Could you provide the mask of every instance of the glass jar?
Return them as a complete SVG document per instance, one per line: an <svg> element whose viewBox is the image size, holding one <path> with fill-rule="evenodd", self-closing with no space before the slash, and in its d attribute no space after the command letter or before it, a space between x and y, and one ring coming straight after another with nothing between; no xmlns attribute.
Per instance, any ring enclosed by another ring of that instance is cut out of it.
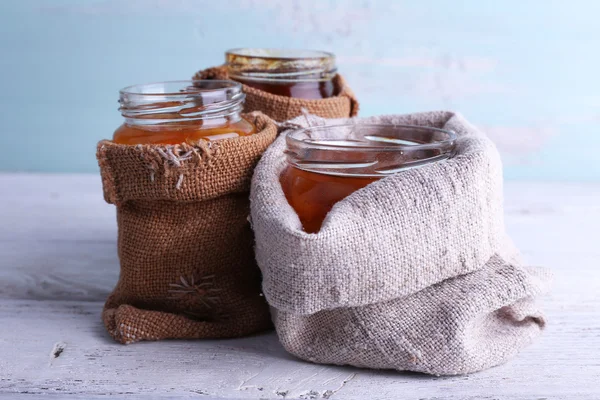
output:
<svg viewBox="0 0 600 400"><path fill-rule="evenodd" d="M335 57L332 53L308 50L255 49L245 48L226 51L226 64L229 77L247 85L272 94L289 97L305 99L320 99L332 97L337 94L333 79L336 74Z"/></svg>
<svg viewBox="0 0 600 400"><path fill-rule="evenodd" d="M306 233L318 233L327 214L335 204L355 191L384 177L445 159L451 156L455 146L456 135L451 131L429 127L403 125L349 124L314 127L292 131L286 136L286 153L287 165L280 177L280 182L287 200L297 214Z"/></svg>
<svg viewBox="0 0 600 400"><path fill-rule="evenodd" d="M201 140L217 140L249 135L256 133L256 127L250 122L241 117L241 113L245 95L241 89L241 84L233 81L205 80L196 81L175 81L131 86L120 90L120 113L125 117L125 122L114 132L113 141L120 144L174 144L187 143L192 145Z"/></svg>

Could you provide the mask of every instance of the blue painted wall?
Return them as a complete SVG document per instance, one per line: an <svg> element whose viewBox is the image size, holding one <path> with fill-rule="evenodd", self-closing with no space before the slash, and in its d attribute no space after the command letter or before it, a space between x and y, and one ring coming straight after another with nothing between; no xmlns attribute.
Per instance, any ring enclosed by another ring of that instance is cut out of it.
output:
<svg viewBox="0 0 600 400"><path fill-rule="evenodd" d="M441 109L457 110L485 129L502 150L508 179L600 180L598 125L600 121L600 32L600 2L593 0L424 1L228 0L212 1L190 0L3 0L0 4L0 148L0 171L96 172L95 142L110 135L122 121L117 109L118 89L131 84L189 78L197 69L222 63L224 50L235 47L283 47L320 49L336 52L340 71L345 75L362 102L362 115Z"/></svg>

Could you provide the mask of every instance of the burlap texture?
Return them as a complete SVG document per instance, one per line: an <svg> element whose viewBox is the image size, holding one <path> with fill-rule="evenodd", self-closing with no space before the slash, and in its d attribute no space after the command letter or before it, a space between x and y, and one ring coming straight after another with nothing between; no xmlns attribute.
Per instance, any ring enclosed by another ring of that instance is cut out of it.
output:
<svg viewBox="0 0 600 400"><path fill-rule="evenodd" d="M245 116L256 124L259 134L213 142L201 142L198 146L182 145L121 145L108 141L99 142L97 151L106 202L117 205L118 247L121 269L117 286L107 300L103 313L103 321L110 335L121 343L172 338L219 338L243 336L267 329L271 326L268 307L260 290L260 274L253 256L253 236L248 222L249 208L248 194L252 172L261 155L276 137L277 129L273 121L259 113Z"/></svg>
<svg viewBox="0 0 600 400"><path fill-rule="evenodd" d="M340 118L356 116L359 109L359 104L354 94L341 75L336 74L333 81L336 92L336 96L330 98L314 100L294 98L272 94L243 84L242 88L246 96L244 107L244 112L260 111L279 122L286 121L301 115L304 109L312 114L326 118ZM199 71L194 75L193 79L230 79L225 66L218 66Z"/></svg>
<svg viewBox="0 0 600 400"><path fill-rule="evenodd" d="M251 192L251 212L256 239L256 257L263 274L263 291L271 306L278 335L287 350L299 357L313 362L415 371L439 375L452 375L473 372L503 363L540 334L545 322L533 299L548 290L550 275L545 269L525 267L504 229L502 199L502 166L496 147L479 131L458 114L447 112L432 112L418 114L328 121L313 117L298 118L287 125L350 123L414 124L454 130L458 136L455 156L450 159L405 171L378 181L354 193L335 205L316 235L303 232L298 217L286 200L278 178L285 165L285 132L266 152L255 170Z"/></svg>

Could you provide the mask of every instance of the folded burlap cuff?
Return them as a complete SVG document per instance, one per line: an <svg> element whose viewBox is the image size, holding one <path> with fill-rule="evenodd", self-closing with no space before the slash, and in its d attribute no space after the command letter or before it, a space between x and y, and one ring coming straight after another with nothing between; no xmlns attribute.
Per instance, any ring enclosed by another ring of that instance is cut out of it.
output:
<svg viewBox="0 0 600 400"><path fill-rule="evenodd" d="M242 85L246 98L244 108L245 112L260 111L279 122L287 121L300 115L305 110L312 114L327 118L343 118L357 115L359 108L359 104L354 94L340 74L336 74L333 79L336 96L323 99L302 99L272 94L246 85ZM194 75L193 79L229 79L226 67L220 66L206 69L198 72Z"/></svg>
<svg viewBox="0 0 600 400"><path fill-rule="evenodd" d="M449 159L399 173L368 185L335 205L316 234L304 233L297 215L286 200L278 178L285 165L285 133L267 150L255 171L251 193L251 212L256 239L256 257L263 274L263 291L274 312L274 321L280 338L287 350L301 358L316 362L417 371L440 375L468 373L502 363L517 352L539 334L545 322L532 299L547 290L549 275L545 270L525 267L504 230L502 200L502 168L500 158L492 142L457 113L431 112L418 114L357 119L325 120L311 116L298 118L286 125L297 126L349 123L409 124L449 129L457 133L456 154Z"/></svg>
<svg viewBox="0 0 600 400"><path fill-rule="evenodd" d="M271 324L267 305L260 291L260 274L253 257L253 236L248 222L249 206L248 193L253 170L261 155L276 137L277 129L273 121L258 112L245 116L256 124L259 132L249 136L212 142L201 141L198 145L121 145L108 141L99 142L97 153L106 201L116 205L119 235L118 248L121 270L117 285L105 304L103 319L107 329L114 339L123 343L171 338L213 338L242 336L269 328Z"/></svg>

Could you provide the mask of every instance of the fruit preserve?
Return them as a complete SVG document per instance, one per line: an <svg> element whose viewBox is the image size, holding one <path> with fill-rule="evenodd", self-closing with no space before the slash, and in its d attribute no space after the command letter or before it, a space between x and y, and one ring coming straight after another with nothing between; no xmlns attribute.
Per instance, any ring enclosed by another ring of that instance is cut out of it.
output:
<svg viewBox="0 0 600 400"><path fill-rule="evenodd" d="M448 158L454 149L456 135L451 131L428 127L401 125L352 124L314 127L292 131L286 136L286 148L287 164L280 177L282 188L289 203L296 212L306 233L315 233L319 231L327 214L336 203L356 191L384 177L410 169Z"/></svg>
<svg viewBox="0 0 600 400"><path fill-rule="evenodd" d="M332 53L307 50L250 49L235 49L226 52L226 64L230 78L255 88L272 94L289 97L307 99L321 99L336 96L333 78L336 74L335 57Z"/></svg>
<svg viewBox="0 0 600 400"><path fill-rule="evenodd" d="M241 84L233 81L201 80L197 81L179 81L130 86L120 91L120 110L126 121L114 132L113 141L120 144L178 144L183 143L194 144L201 140L217 140L249 135L256 133L256 129L252 123L244 119L240 114L245 97L241 89Z"/></svg>

